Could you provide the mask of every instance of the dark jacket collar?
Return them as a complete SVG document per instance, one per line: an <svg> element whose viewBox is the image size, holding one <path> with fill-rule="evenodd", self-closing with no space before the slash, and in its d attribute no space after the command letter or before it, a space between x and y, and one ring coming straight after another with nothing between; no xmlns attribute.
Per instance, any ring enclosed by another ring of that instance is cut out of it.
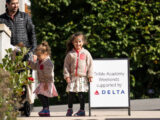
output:
<svg viewBox="0 0 160 120"><path fill-rule="evenodd" d="M6 15L9 19L10 17L8 13L8 9L6 9ZM14 16L15 17L18 15L19 11L19 8Z"/></svg>

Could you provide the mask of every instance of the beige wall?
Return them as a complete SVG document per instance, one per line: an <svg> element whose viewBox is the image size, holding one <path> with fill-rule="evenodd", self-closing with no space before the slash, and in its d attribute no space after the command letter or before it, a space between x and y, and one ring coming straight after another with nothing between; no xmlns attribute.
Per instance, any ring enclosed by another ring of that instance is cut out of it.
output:
<svg viewBox="0 0 160 120"><path fill-rule="evenodd" d="M23 11L24 13L25 9L25 0L19 0L19 7L20 11Z"/></svg>

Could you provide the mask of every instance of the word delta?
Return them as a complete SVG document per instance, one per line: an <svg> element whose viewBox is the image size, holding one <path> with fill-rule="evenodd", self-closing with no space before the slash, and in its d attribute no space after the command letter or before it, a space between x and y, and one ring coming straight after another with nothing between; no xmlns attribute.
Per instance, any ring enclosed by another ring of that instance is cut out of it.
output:
<svg viewBox="0 0 160 120"><path fill-rule="evenodd" d="M101 95L108 94L116 94L114 95L118 94L116 95L121 94L125 94L125 91L123 90L102 90L100 91L96 90L94 94L97 95L103 94Z"/></svg>

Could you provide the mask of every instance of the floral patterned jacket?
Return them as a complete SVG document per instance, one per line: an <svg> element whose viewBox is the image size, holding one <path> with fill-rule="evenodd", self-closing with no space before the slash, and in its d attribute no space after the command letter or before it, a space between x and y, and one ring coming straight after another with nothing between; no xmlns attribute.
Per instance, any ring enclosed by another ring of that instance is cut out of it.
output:
<svg viewBox="0 0 160 120"><path fill-rule="evenodd" d="M49 57L43 61L37 61L35 64L33 61L29 61L29 65L30 65L32 69L37 70L37 75L39 83L40 82L54 82L54 66L52 62Z"/></svg>

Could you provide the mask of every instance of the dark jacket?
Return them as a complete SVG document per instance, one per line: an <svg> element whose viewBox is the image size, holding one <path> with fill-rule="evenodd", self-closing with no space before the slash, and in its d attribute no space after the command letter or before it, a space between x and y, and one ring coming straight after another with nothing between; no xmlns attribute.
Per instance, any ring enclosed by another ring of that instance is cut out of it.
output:
<svg viewBox="0 0 160 120"><path fill-rule="evenodd" d="M11 31L11 44L15 46L16 45L20 42L23 42L24 45L32 51L34 50L37 44L35 33L34 25L33 24L31 18L28 14L23 12L17 11L16 16L15 14L14 19L12 19L8 16L7 12L1 15L0 16L0 23L6 24L10 29Z"/></svg>

